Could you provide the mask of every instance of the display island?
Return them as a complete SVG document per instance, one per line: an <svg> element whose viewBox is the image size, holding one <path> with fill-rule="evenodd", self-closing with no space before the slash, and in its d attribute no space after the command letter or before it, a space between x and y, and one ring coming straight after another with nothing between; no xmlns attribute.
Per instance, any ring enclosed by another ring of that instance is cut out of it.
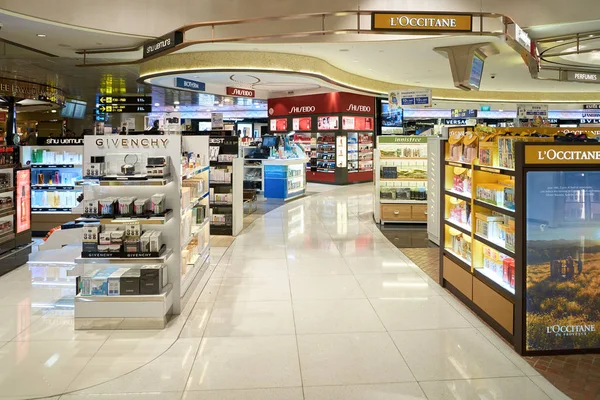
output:
<svg viewBox="0 0 600 400"><path fill-rule="evenodd" d="M448 141L443 143L445 158L442 179L444 188L442 204L440 282L515 346L516 351L524 355L563 354L600 350L600 334L597 330L600 314L592 298L598 294L593 284L600 276L595 254L600 248L597 234L600 224L600 143L580 137L564 138L564 132L547 128L514 128L483 133L460 127L451 129Z"/></svg>

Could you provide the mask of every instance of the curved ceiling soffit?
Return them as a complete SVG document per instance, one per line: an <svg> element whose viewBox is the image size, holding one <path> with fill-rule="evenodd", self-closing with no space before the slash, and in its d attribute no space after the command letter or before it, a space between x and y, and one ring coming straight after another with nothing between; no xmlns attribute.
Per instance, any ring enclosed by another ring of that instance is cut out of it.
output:
<svg viewBox="0 0 600 400"><path fill-rule="evenodd" d="M296 74L307 76L354 91L377 96L387 96L388 91L402 89L408 90L423 88L404 85L367 78L342 70L319 58L303 55L254 51L214 51L212 52L191 52L172 54L150 60L140 64L140 83L145 83L145 80L154 77L182 73L223 72L266 72ZM434 99L486 102L534 102L559 103L596 101L598 96L597 92L563 92L559 93L536 92L465 91L454 89L431 88Z"/></svg>

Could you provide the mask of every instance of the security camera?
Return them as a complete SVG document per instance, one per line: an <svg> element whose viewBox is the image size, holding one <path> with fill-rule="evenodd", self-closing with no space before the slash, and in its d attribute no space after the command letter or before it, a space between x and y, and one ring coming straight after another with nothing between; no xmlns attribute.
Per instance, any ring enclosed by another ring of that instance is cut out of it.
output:
<svg viewBox="0 0 600 400"><path fill-rule="evenodd" d="M496 74L492 74L490 75L491 79L495 79L496 78Z"/></svg>

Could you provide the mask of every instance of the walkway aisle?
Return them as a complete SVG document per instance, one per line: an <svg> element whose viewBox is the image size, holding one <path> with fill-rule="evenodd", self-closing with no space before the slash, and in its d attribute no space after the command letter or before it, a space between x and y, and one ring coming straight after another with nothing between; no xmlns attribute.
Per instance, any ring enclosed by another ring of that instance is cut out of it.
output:
<svg viewBox="0 0 600 400"><path fill-rule="evenodd" d="M256 220L226 251L213 250L215 270L203 293L165 331L71 332L67 317L39 312L29 327L9 331L0 327L0 340L12 341L0 348L0 400L22 396L35 396L73 392L60 399L135 400L307 400L528 399L565 399L464 307L414 265L380 233L372 220L372 185L359 185L322 193L287 204ZM23 275L22 270L0 279L0 291L7 282ZM0 301L8 301L5 293L0 293Z"/></svg>

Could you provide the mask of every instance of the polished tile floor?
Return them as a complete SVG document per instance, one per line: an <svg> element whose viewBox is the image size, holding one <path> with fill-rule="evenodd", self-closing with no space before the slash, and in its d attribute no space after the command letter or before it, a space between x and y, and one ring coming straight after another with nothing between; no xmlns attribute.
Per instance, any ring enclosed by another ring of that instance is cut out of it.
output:
<svg viewBox="0 0 600 400"><path fill-rule="evenodd" d="M284 205L254 220L230 247L213 247L210 279L185 310L162 331L73 331L72 310L73 283L61 268L23 267L0 278L0 400L42 398L70 400L182 400L315 400L566 399L521 358L500 341L484 325L385 238L372 220L372 185L363 184L322 192Z"/></svg>

